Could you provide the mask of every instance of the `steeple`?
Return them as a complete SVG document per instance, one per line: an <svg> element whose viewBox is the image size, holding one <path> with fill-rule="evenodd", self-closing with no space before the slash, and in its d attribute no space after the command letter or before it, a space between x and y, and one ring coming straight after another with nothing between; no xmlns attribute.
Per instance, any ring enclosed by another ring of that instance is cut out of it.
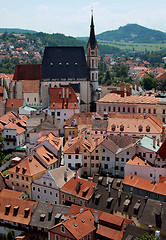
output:
<svg viewBox="0 0 166 240"><path fill-rule="evenodd" d="M96 41L94 28L93 15L93 11L92 9L91 20L90 31L90 35L89 40L91 49L94 49L96 45L97 41Z"/></svg>

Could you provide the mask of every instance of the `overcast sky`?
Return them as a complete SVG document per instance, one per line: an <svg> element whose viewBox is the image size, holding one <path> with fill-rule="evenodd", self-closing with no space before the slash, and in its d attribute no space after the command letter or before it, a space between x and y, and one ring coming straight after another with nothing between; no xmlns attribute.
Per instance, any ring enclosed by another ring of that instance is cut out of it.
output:
<svg viewBox="0 0 166 240"><path fill-rule="evenodd" d="M89 29L91 14L91 8L93 8L94 16L95 30L96 34L109 30L113 30L130 23L136 23L146 27L166 32L166 0L99 0L95 1L89 0L21 0L6 0L4 1L0 0L0 28L18 28L27 29L51 33L63 33L68 36L89 36Z"/></svg>

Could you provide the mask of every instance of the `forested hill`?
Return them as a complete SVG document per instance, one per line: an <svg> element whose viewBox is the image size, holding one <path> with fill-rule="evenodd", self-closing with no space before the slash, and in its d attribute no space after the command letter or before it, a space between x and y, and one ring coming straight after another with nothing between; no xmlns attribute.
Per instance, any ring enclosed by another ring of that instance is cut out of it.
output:
<svg viewBox="0 0 166 240"><path fill-rule="evenodd" d="M120 26L118 30L107 31L97 35L96 37L98 40L111 41L121 41L123 40L127 42L131 41L137 43L151 43L162 42L166 42L166 33L160 31L154 30L141 26L137 24L128 24L125 26L121 27Z"/></svg>
<svg viewBox="0 0 166 240"><path fill-rule="evenodd" d="M21 29L17 28L0 28L0 33L8 32L9 33L23 34L24 33L36 33L36 31L32 30Z"/></svg>

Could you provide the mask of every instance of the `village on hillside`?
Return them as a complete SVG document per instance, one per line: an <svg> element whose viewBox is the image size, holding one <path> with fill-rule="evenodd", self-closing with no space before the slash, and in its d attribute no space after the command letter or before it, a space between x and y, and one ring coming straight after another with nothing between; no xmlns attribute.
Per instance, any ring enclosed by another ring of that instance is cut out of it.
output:
<svg viewBox="0 0 166 240"><path fill-rule="evenodd" d="M40 47L40 52L22 33L16 43L28 46L29 52L19 47L15 49L14 44L8 44L9 55L3 42L0 42L0 62L7 58L19 59L13 74L0 73L0 237L12 235L12 239L33 240L99 240L135 240L146 235L151 236L155 239L166 240L166 117L166 95L165 91L166 71L164 67L165 57L161 66L151 68L148 61L133 57L126 59L122 56L117 59L108 54L101 60L95 35L93 15L92 13L89 38L86 53L83 47L75 46ZM118 65L127 68L126 78L132 82L120 81L114 85L108 83L116 79L106 73L104 79L99 72L100 61L111 72ZM35 63L29 63L29 54ZM157 89L156 82L163 88ZM40 38L37 42L40 46Z"/></svg>

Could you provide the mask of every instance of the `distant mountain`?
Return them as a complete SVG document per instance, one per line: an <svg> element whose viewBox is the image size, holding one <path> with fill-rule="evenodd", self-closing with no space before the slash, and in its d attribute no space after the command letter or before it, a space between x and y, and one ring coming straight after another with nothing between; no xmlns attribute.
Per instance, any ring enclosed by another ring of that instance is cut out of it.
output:
<svg viewBox="0 0 166 240"><path fill-rule="evenodd" d="M28 33L36 33L36 31L30 30L21 29L17 28L0 28L0 33L8 32L9 33L15 33L19 34Z"/></svg>
<svg viewBox="0 0 166 240"><path fill-rule="evenodd" d="M119 41L123 40L127 42L132 41L136 43L151 43L162 42L166 42L166 33L156 30L154 30L141 26L137 24L128 24L125 26L119 27L119 29L117 30L107 31L99 34L95 36L98 40L109 41Z"/></svg>

